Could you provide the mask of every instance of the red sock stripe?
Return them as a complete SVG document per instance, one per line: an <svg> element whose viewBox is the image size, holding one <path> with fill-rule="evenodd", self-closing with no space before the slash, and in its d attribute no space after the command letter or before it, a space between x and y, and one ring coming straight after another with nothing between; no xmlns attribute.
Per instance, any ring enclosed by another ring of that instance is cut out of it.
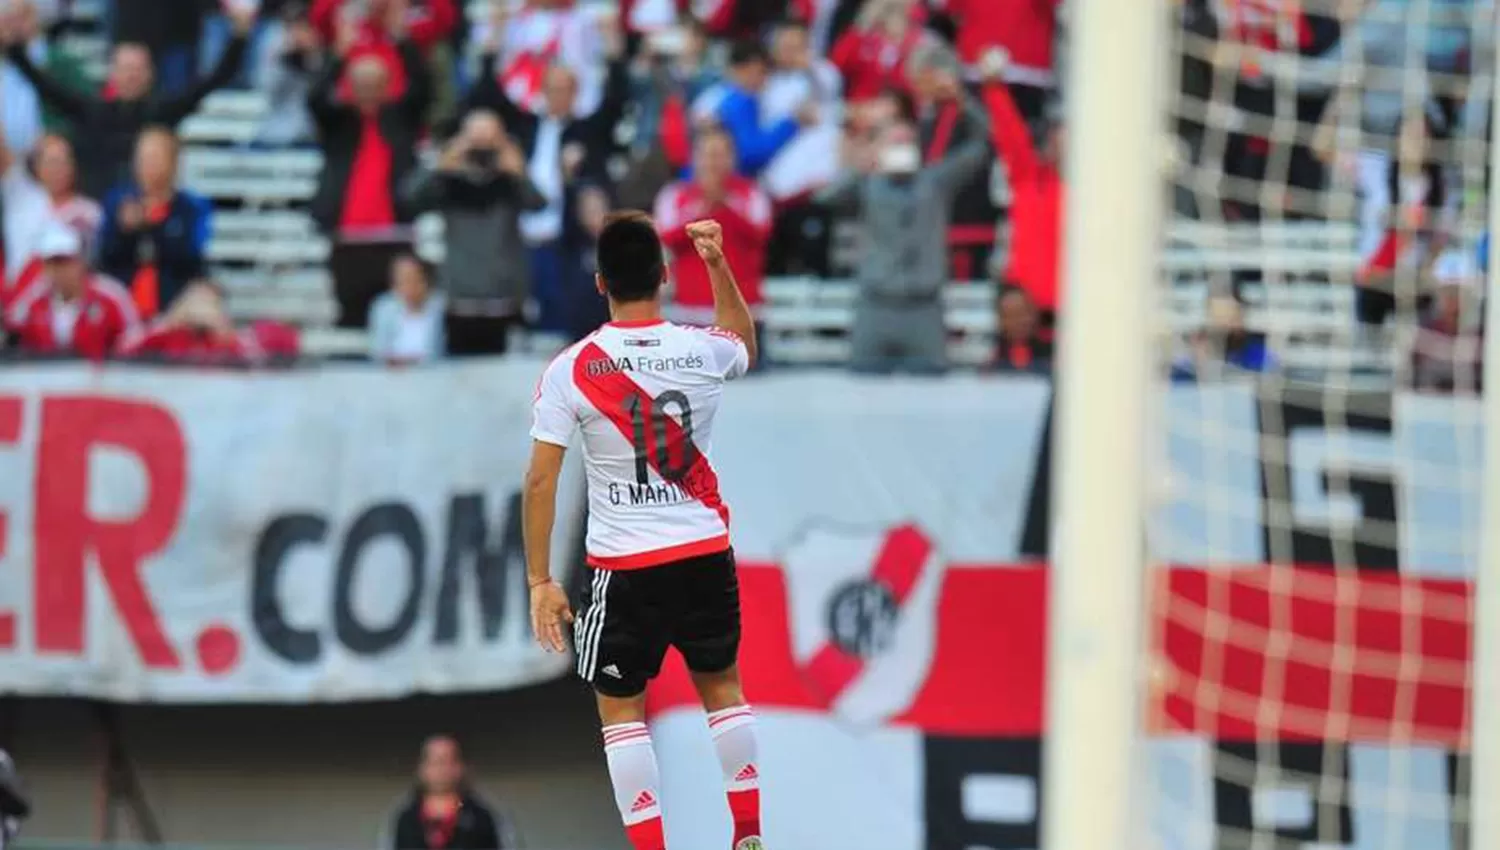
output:
<svg viewBox="0 0 1500 850"><path fill-rule="evenodd" d="M649 729L643 724L617 729L605 729L603 736L604 743L608 745L628 740L649 737Z"/></svg>
<svg viewBox="0 0 1500 850"><path fill-rule="evenodd" d="M715 727L729 720L741 717L753 717L753 713L747 707L746 709L734 710L727 713L716 714L709 717L708 724L711 728Z"/></svg>
<svg viewBox="0 0 1500 850"><path fill-rule="evenodd" d="M605 742L604 746L606 750L639 743L649 742L649 735L643 734L636 735L610 740Z"/></svg>

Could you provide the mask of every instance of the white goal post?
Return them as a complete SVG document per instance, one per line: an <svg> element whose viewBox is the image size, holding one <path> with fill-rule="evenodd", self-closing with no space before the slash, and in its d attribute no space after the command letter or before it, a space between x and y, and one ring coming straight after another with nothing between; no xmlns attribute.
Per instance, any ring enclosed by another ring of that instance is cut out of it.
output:
<svg viewBox="0 0 1500 850"><path fill-rule="evenodd" d="M1125 848L1138 830L1137 807L1132 804L1134 752L1141 727L1146 496L1143 490L1148 436L1155 284L1165 190L1164 110L1167 3L1126 0L1075 0L1068 4L1070 51L1066 120L1065 310L1061 313L1055 424L1058 453L1057 520L1050 597L1042 836L1048 850Z"/></svg>

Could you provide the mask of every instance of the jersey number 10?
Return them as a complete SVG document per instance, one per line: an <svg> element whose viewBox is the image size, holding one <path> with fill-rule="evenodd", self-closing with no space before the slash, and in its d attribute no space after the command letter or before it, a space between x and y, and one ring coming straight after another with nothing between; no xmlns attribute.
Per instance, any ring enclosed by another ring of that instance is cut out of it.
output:
<svg viewBox="0 0 1500 850"><path fill-rule="evenodd" d="M637 482L643 485L649 483L650 451L654 444L655 466L661 478L672 483L680 482L688 473L698 458L698 452L693 441L693 423L690 403L684 392L670 390L653 399L640 394L631 394L623 400L622 404L632 423L632 441L635 454L635 467ZM667 411L668 405L676 408L677 422L673 422ZM669 434L674 424L681 430ZM675 463L672 456L675 452L678 456Z"/></svg>

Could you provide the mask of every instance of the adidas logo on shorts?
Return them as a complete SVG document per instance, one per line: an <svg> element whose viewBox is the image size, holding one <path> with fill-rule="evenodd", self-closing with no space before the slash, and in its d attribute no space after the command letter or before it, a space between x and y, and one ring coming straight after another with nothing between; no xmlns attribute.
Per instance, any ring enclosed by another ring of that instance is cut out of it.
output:
<svg viewBox="0 0 1500 850"><path fill-rule="evenodd" d="M745 765L734 777L734 781L739 782L758 779L758 772L753 763Z"/></svg>
<svg viewBox="0 0 1500 850"><path fill-rule="evenodd" d="M617 679L623 678L618 666L610 664L601 669L601 673Z"/></svg>
<svg viewBox="0 0 1500 850"><path fill-rule="evenodd" d="M656 801L654 795L649 791L642 791L637 797L631 807L631 813L635 814L650 808L656 805Z"/></svg>

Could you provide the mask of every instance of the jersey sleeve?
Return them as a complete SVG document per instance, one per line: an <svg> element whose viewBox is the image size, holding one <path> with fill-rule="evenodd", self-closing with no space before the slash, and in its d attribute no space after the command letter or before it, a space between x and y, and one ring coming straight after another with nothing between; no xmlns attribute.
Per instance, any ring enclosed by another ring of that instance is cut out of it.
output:
<svg viewBox="0 0 1500 850"><path fill-rule="evenodd" d="M558 356L546 369L539 380L533 403L533 424L531 432L532 439L565 447L569 445L578 426L578 415L572 400L572 388L568 358Z"/></svg>
<svg viewBox="0 0 1500 850"><path fill-rule="evenodd" d="M750 364L748 347L738 334L723 328L714 327L704 330L711 368L726 380L731 380L741 377L748 371Z"/></svg>

